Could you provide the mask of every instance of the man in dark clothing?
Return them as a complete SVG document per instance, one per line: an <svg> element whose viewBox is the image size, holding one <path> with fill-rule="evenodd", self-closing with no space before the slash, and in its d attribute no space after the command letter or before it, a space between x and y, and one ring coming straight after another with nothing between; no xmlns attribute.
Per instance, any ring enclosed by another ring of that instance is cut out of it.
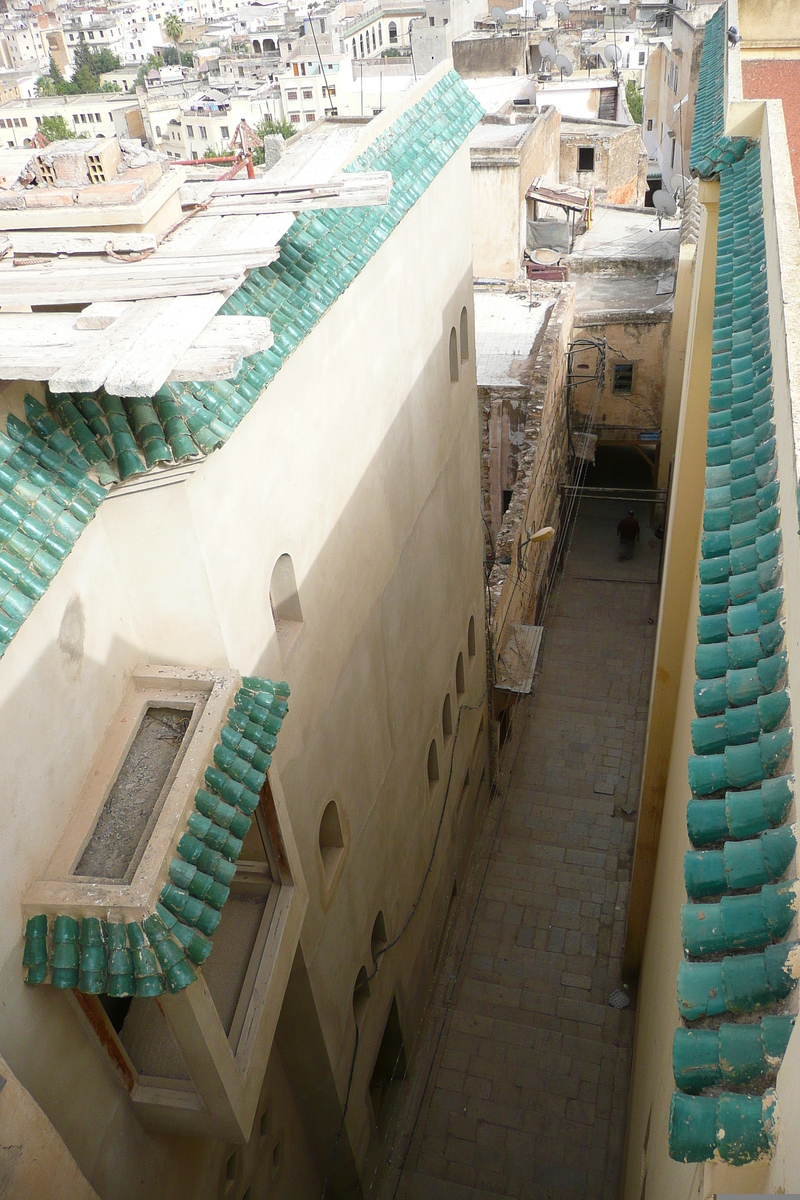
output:
<svg viewBox="0 0 800 1200"><path fill-rule="evenodd" d="M621 519L617 527L617 532L619 539L620 547L619 560L628 560L632 558L634 553L635 543L640 537L640 527L633 510L629 510L628 514Z"/></svg>

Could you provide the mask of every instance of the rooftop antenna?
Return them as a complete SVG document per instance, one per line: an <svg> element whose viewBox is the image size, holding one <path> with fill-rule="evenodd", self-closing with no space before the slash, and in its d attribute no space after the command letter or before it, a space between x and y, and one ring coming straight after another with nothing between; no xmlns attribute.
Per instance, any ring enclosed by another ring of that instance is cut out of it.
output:
<svg viewBox="0 0 800 1200"><path fill-rule="evenodd" d="M573 65L567 56L563 54L557 54L555 58L555 65L560 71L561 80L563 81L564 75L568 78L573 74Z"/></svg>
<svg viewBox="0 0 800 1200"><path fill-rule="evenodd" d="M563 20L568 21L570 16L570 11L568 5L560 0L554 5L554 12L559 21Z"/></svg>
<svg viewBox="0 0 800 1200"><path fill-rule="evenodd" d="M691 185L691 180L679 173L673 175L670 181L670 189L675 200L678 201L679 195L681 198L678 203L686 204L686 194Z"/></svg>
<svg viewBox="0 0 800 1200"><path fill-rule="evenodd" d="M506 23L507 17L504 9L503 9L498 5L494 5L491 10L491 19L495 22L497 33Z"/></svg>
<svg viewBox="0 0 800 1200"><path fill-rule="evenodd" d="M538 43L538 48L541 60L543 74L549 74L551 63L556 59L556 50L552 43L547 40L543 40Z"/></svg>
<svg viewBox="0 0 800 1200"><path fill-rule="evenodd" d="M664 189L659 189L652 195L653 203L658 215L659 232L662 227L662 219L675 216L677 209L677 204L670 192Z"/></svg>

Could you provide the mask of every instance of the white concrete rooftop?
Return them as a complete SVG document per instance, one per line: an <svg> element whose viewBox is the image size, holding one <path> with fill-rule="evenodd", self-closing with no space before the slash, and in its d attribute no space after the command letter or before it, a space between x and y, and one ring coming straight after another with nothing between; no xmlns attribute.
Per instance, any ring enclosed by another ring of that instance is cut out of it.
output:
<svg viewBox="0 0 800 1200"><path fill-rule="evenodd" d="M609 206L595 206L592 227L576 239L571 257L583 256L598 259L649 259L658 258L671 260L677 257L680 237L680 217L663 221L659 231L657 214L654 209L635 210Z"/></svg>
<svg viewBox="0 0 800 1200"><path fill-rule="evenodd" d="M485 292L475 291L474 298L477 383L479 387L506 388L528 390L529 384L523 376L531 369L530 357L539 334L545 326L554 301L551 297L535 299L532 308L528 294L513 294L491 291Z"/></svg>

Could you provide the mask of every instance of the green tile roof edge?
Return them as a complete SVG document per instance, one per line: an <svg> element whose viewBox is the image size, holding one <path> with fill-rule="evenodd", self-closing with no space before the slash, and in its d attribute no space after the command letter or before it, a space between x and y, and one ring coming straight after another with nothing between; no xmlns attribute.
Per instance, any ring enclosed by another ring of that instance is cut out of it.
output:
<svg viewBox="0 0 800 1200"><path fill-rule="evenodd" d="M152 398L123 399L103 393L46 395L46 405L27 395L24 421L11 414L7 419L7 436L0 434L0 657L111 486L155 468L204 457L224 444L298 345L372 258L482 118L484 110L452 69L439 79L344 170L383 170L392 173L393 185L387 206L308 211L298 216L280 243L280 257L268 267L253 271L221 308L220 313L269 316L275 337L272 348L247 358L234 381L166 385Z"/></svg>
<svg viewBox="0 0 800 1200"><path fill-rule="evenodd" d="M706 22L696 98L689 163L691 171L696 171L700 162L710 151L716 139L722 135L724 130L727 6L724 2L711 19Z"/></svg>
<svg viewBox="0 0 800 1200"><path fill-rule="evenodd" d="M775 435L760 154L758 143L749 143L719 166L720 192L704 505L694 694L687 825L693 848L685 854L684 872L688 902L681 909L681 932L685 958L678 971L677 992L680 1021L673 1044L674 1093L670 1112L669 1153L676 1161L695 1162L717 1159L739 1166L770 1154L774 1146L776 1101L769 1087L782 1061L794 1021L782 1011L800 975L800 943L785 941L798 908L798 883L784 877L796 853L797 829L786 821L794 798L794 779L786 766L792 749L791 711L785 686L788 658L784 642L778 463ZM753 1013L765 1013L757 1025Z"/></svg>
<svg viewBox="0 0 800 1200"><path fill-rule="evenodd" d="M23 958L26 983L118 997L150 997L183 990L197 979L196 970L213 950L212 936L220 922L246 834L250 827L284 716L288 710L289 685L258 677L245 677L228 714L204 777L205 787L197 790L193 808L169 866L169 877L152 912L140 922L122 922L86 914L79 920L68 914L41 913L27 920Z"/></svg>

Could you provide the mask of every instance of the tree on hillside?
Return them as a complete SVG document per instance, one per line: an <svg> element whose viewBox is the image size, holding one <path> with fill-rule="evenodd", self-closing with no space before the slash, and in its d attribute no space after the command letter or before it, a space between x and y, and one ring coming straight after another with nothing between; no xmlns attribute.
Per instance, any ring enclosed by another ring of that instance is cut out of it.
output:
<svg viewBox="0 0 800 1200"><path fill-rule="evenodd" d="M74 139L76 136L75 132L68 126L64 118L60 115L43 117L39 122L37 131L49 143L55 141L67 139Z"/></svg>

